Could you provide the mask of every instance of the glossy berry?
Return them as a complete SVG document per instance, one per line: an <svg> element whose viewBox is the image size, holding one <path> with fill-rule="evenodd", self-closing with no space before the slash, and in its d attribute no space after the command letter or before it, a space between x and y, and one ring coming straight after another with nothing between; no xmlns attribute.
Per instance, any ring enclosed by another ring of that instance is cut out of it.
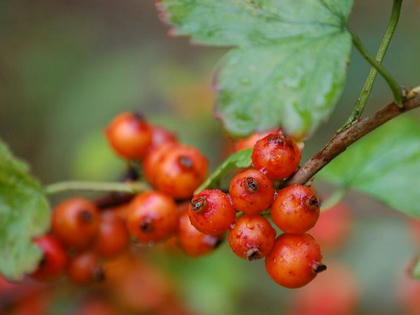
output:
<svg viewBox="0 0 420 315"><path fill-rule="evenodd" d="M250 169L240 173L233 178L230 183L229 192L233 205L236 210L244 212L248 214L257 214L260 212L268 209L272 203L274 198L274 189L272 183L268 177L256 170Z"/></svg>
<svg viewBox="0 0 420 315"><path fill-rule="evenodd" d="M175 143L177 142L177 138L174 133L171 132L162 127L158 126L151 126L152 130L152 140L148 150L152 150L155 148L160 146L165 143Z"/></svg>
<svg viewBox="0 0 420 315"><path fill-rule="evenodd" d="M236 214L228 196L220 190L216 189L208 189L210 190L205 190L194 196L188 210L189 217L193 226L203 233L213 235L218 235L226 231L234 223Z"/></svg>
<svg viewBox="0 0 420 315"><path fill-rule="evenodd" d="M278 237L271 252L266 258L265 264L267 272L274 281L280 285L289 288L297 288L305 285L315 278L318 273L324 271L327 267L321 263L322 257L320 247L313 238L308 234L297 235L289 234L283 234Z"/></svg>
<svg viewBox="0 0 420 315"><path fill-rule="evenodd" d="M161 161L157 164L156 177L154 181L157 189L177 199L184 199L190 197L196 188L200 185L207 175L208 161L196 148L183 145L176 145L169 150L164 156Z"/></svg>
<svg viewBox="0 0 420 315"><path fill-rule="evenodd" d="M52 216L52 229L53 233L64 245L78 249L86 248L93 240L98 232L100 217L97 207L89 200L81 198L70 198L58 204Z"/></svg>
<svg viewBox="0 0 420 315"><path fill-rule="evenodd" d="M281 180L287 178L297 170L301 157L301 152L295 143L278 132L277 134L271 134L258 141L255 145L252 154L252 161L255 168L259 170L273 180Z"/></svg>
<svg viewBox="0 0 420 315"><path fill-rule="evenodd" d="M222 241L222 237L205 234L199 231L191 224L189 216L187 211L183 211L180 216L178 230L178 239L180 244L182 248L188 255L196 257L204 255L209 253L220 245Z"/></svg>
<svg viewBox="0 0 420 315"><path fill-rule="evenodd" d="M288 233L302 234L314 226L318 219L320 212L319 202L315 192L312 188L302 185L295 184L280 190L272 206L271 210L272 220L283 232Z"/></svg>
<svg viewBox="0 0 420 315"><path fill-rule="evenodd" d="M105 211L101 217L101 221L98 234L95 240L95 252L99 255L105 257L109 257L120 253L126 248L129 243L129 237L127 229L124 220L122 219L116 214L111 211Z"/></svg>
<svg viewBox="0 0 420 315"><path fill-rule="evenodd" d="M276 232L265 218L257 215L246 215L239 218L234 227L229 231L229 244L235 254L244 259L253 260L264 257L269 254L275 242Z"/></svg>
<svg viewBox="0 0 420 315"><path fill-rule="evenodd" d="M276 128L269 131L263 132L255 132L253 133L249 136L243 139L237 140L234 145L234 152L235 152L250 148L253 148L257 141L273 133L278 133L282 134L281 130L280 128Z"/></svg>
<svg viewBox="0 0 420 315"><path fill-rule="evenodd" d="M159 167L163 159L166 155L169 152L177 145L172 142L168 142L161 145L150 150L150 151L146 156L143 162L143 170L145 175L147 179L152 185L156 186L156 178Z"/></svg>
<svg viewBox="0 0 420 315"><path fill-rule="evenodd" d="M127 222L127 226L130 234L141 242L145 243L150 242L155 242L167 239L169 237L175 232L178 224L178 215L175 202L169 197L159 192L149 192L138 195L130 202L128 210Z"/></svg>
<svg viewBox="0 0 420 315"><path fill-rule="evenodd" d="M42 258L37 269L30 276L39 280L47 280L52 278L60 274L64 269L66 265L67 261L67 255L66 253L59 243L54 237L49 235L45 235L34 240L34 243L40 247L42 251Z"/></svg>
<svg viewBox="0 0 420 315"><path fill-rule="evenodd" d="M144 119L139 115L134 113L130 113L123 113L115 117L106 129L106 136L110 145L117 154L122 157L128 159L140 159L145 155L152 142L152 129Z"/></svg>
<svg viewBox="0 0 420 315"><path fill-rule="evenodd" d="M105 278L105 274L101 264L97 257L94 253L89 251L79 254L72 258L69 264L68 271L68 276L70 280L74 283L82 285L90 284L90 283L103 281Z"/></svg>

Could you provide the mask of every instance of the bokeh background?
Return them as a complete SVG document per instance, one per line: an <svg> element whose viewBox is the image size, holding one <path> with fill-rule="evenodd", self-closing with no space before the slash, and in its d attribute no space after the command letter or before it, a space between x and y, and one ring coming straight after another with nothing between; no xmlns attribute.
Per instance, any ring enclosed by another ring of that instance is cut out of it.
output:
<svg viewBox="0 0 420 315"><path fill-rule="evenodd" d="M129 110L141 111L150 121L175 131L183 142L196 146L210 159L212 168L225 157L227 138L220 123L212 117L214 95L211 86L212 72L225 50L191 45L187 39L168 36L168 27L159 21L153 0L0 0L0 137L7 142L15 153L30 162L34 174L44 183L68 179L113 180L120 178L126 166L108 148L103 135L104 127L116 113ZM419 243L415 238L411 220L379 202L357 192L352 192L344 199L351 209L349 234L339 248L325 251L325 264L340 265L344 272L336 277L347 288L354 286L351 313L364 314L409 314L400 287L404 272ZM141 258L166 280L176 298L176 306L165 307L165 314L180 314L181 309L189 314L292 314L300 290L290 291L275 285L265 273L263 261L249 263L236 257L225 244L212 255L201 258L190 258L163 250L141 249ZM401 21L384 65L406 86L420 84L420 1L405 0ZM317 151L348 116L369 69L367 63L354 51L347 84L342 98L330 119L305 146L305 158ZM389 17L392 0L356 1L350 26L362 39L373 54L379 42ZM77 314L80 306L97 288L73 289L64 284L56 284L50 292L41 313L56 314ZM390 101L391 95L379 77L370 101L368 113ZM137 314L164 314L161 309L123 308L118 313ZM25 295L0 297L0 308L13 301L19 304L25 301ZM334 187L318 182L317 189L325 196L333 191ZM133 289L137 295L148 294L134 285ZM35 304L43 298L37 296L30 301ZM145 279L137 281L140 287ZM329 304L327 296L322 302ZM420 116L418 111L410 114Z"/></svg>

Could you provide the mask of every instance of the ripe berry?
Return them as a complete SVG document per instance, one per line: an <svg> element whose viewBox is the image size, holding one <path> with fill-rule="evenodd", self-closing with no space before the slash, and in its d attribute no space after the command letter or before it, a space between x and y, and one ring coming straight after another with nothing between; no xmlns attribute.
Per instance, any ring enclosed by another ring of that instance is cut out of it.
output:
<svg viewBox="0 0 420 315"><path fill-rule="evenodd" d="M351 210L345 203L341 202L331 208L327 211L321 212L320 216L317 222L313 228L308 231L318 242L323 249L332 249L336 248L343 243L346 239L350 232L352 225L352 221Z"/></svg>
<svg viewBox="0 0 420 315"><path fill-rule="evenodd" d="M271 134L258 141L255 145L252 154L252 161L255 168L259 170L273 180L281 180L286 178L293 174L298 168L301 157L301 152L295 143L278 132L277 134Z"/></svg>
<svg viewBox="0 0 420 315"><path fill-rule="evenodd" d="M272 183L267 176L256 170L251 169L240 173L234 177L230 183L229 192L233 205L236 210L244 212L248 214L256 214L269 208L273 201L274 197L274 189Z"/></svg>
<svg viewBox="0 0 420 315"><path fill-rule="evenodd" d="M313 189L307 186L295 184L280 190L272 206L271 210L272 220L283 232L288 233L301 234L307 231L314 226L318 219L320 212L319 202Z"/></svg>
<svg viewBox="0 0 420 315"><path fill-rule="evenodd" d="M171 132L162 127L158 126L152 126L152 141L149 147L149 151L155 148L160 146L165 143L175 143L177 142L177 138L174 133Z"/></svg>
<svg viewBox="0 0 420 315"><path fill-rule="evenodd" d="M257 141L273 133L278 133L282 134L282 132L280 128L276 128L269 131L263 132L255 132L246 138L236 141L234 145L234 152L235 152L250 148L253 148Z"/></svg>
<svg viewBox="0 0 420 315"><path fill-rule="evenodd" d="M146 156L143 162L143 170L145 175L147 179L152 185L156 186L156 177L158 170L159 166L166 155L169 152L177 145L171 142L168 142L161 145L150 150Z"/></svg>
<svg viewBox="0 0 420 315"><path fill-rule="evenodd" d="M176 230L178 222L178 215L175 202L169 197L159 192L149 192L136 196L129 205L127 220L127 226L130 234L135 237L141 242L156 242L166 239L173 234Z"/></svg>
<svg viewBox="0 0 420 315"><path fill-rule="evenodd" d="M299 235L287 234L283 234L278 237L271 252L266 258L265 264L267 272L274 281L280 285L289 288L297 288L305 285L315 278L318 273L325 270L326 266L321 263L322 257L320 247L313 238L308 234Z"/></svg>
<svg viewBox="0 0 420 315"><path fill-rule="evenodd" d="M106 129L106 136L111 146L115 152L123 158L132 159L139 159L143 157L147 151L149 146L152 142L152 129L140 115L134 113L130 113L123 113L115 117Z"/></svg>
<svg viewBox="0 0 420 315"><path fill-rule="evenodd" d="M42 249L43 255L38 267L31 275L34 278L41 280L47 280L56 276L60 274L64 269L66 265L67 261L67 255L59 243L54 237L49 235L45 235L34 240L35 243Z"/></svg>
<svg viewBox="0 0 420 315"><path fill-rule="evenodd" d="M88 246L97 234L99 226L100 216L97 208L91 201L81 198L70 198L58 204L52 216L52 229L53 233L64 245L78 249L82 249Z"/></svg>
<svg viewBox="0 0 420 315"><path fill-rule="evenodd" d="M93 282L102 282L105 278L105 274L103 269L96 255L92 252L86 252L79 254L71 259L68 270L68 276L71 281L77 284L84 285L89 284Z"/></svg>
<svg viewBox="0 0 420 315"><path fill-rule="evenodd" d="M236 214L234 209L227 195L218 189L211 189L209 190L205 190L194 196L188 210L189 217L193 226L203 233L213 235L218 235L226 231L234 223Z"/></svg>
<svg viewBox="0 0 420 315"><path fill-rule="evenodd" d="M229 244L235 254L244 259L252 260L261 258L269 254L275 242L276 232L265 218L257 215L246 215L239 218L234 227L229 233Z"/></svg>
<svg viewBox="0 0 420 315"><path fill-rule="evenodd" d="M186 209L180 216L178 230L178 236L179 242L181 246L186 253L191 256L201 256L206 254L210 252L216 248L220 245L222 241L221 237L205 234L197 230L191 223Z"/></svg>
<svg viewBox="0 0 420 315"><path fill-rule="evenodd" d="M124 250L127 246L129 242L129 237L124 220L120 218L117 214L110 211L103 212L102 216L98 234L95 240L95 251L101 256L105 257L109 257L118 254Z"/></svg>
<svg viewBox="0 0 420 315"><path fill-rule="evenodd" d="M163 157L160 163L157 164L156 175L154 182L157 188L161 191L175 198L182 199L190 197L194 191L202 182L206 177L208 165L208 161L196 148L183 145L176 145L169 150Z"/></svg>

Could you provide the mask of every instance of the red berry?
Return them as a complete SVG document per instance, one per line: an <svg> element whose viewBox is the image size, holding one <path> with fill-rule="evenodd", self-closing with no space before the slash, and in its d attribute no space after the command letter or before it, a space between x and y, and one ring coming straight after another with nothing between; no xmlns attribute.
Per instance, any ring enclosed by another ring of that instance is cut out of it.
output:
<svg viewBox="0 0 420 315"><path fill-rule="evenodd" d="M98 232L100 217L97 207L90 201L82 198L70 198L58 204L52 216L52 229L53 233L64 245L78 249L86 248L92 241Z"/></svg>
<svg viewBox="0 0 420 315"><path fill-rule="evenodd" d="M206 177L208 165L208 161L196 148L183 145L176 145L169 150L163 157L161 161L157 165L154 182L158 190L159 190L175 198L182 199L190 197L194 191L202 182Z"/></svg>
<svg viewBox="0 0 420 315"><path fill-rule="evenodd" d="M129 242L129 237L124 220L110 210L103 213L102 216L98 234L95 240L95 251L101 256L105 257L109 257L118 254L124 250L127 246Z"/></svg>
<svg viewBox="0 0 420 315"><path fill-rule="evenodd" d="M123 158L132 159L140 159L145 155L152 142L152 129L142 117L136 114L126 112L128 113L123 113L115 117L106 129L106 136L111 146L115 152Z"/></svg>
<svg viewBox="0 0 420 315"><path fill-rule="evenodd" d="M246 138L236 141L234 145L234 152L235 152L250 148L253 148L257 141L273 133L278 133L282 134L281 130L280 128L276 128L269 131L263 132L255 132Z"/></svg>
<svg viewBox="0 0 420 315"><path fill-rule="evenodd" d="M67 255L57 240L53 236L45 235L34 240L35 243L42 249L43 255L38 267L30 276L39 280L47 280L56 276L60 274L64 269L66 265L67 261Z"/></svg>
<svg viewBox="0 0 420 315"><path fill-rule="evenodd" d="M272 206L271 210L272 220L283 232L288 233L301 234L307 231L314 226L318 219L320 212L319 202L313 189L307 186L295 184L280 190Z"/></svg>
<svg viewBox="0 0 420 315"><path fill-rule="evenodd" d="M271 134L260 140L255 145L252 154L252 161L255 168L259 170L273 180L279 180L287 178L297 170L301 157L301 153L298 147L293 141L278 133L279 134Z"/></svg>
<svg viewBox="0 0 420 315"><path fill-rule="evenodd" d="M193 256L201 256L209 253L220 245L222 241L221 237L205 234L197 230L191 223L188 214L187 209L181 213L179 221L178 234L179 243L183 249L188 255Z"/></svg>
<svg viewBox="0 0 420 315"><path fill-rule="evenodd" d="M318 273L326 269L326 266L321 263L322 257L320 247L313 238L308 234L299 235L287 234L283 234L278 237L271 252L266 258L265 264L267 272L274 281L280 285L289 288L297 288L305 285L315 278Z"/></svg>
<svg viewBox="0 0 420 315"><path fill-rule="evenodd" d="M71 281L77 284L84 285L89 284L93 282L102 282L105 278L105 274L103 269L96 255L92 252L86 252L79 254L71 259L68 270L68 276Z"/></svg>
<svg viewBox="0 0 420 315"><path fill-rule="evenodd" d="M213 235L218 235L226 231L234 223L236 215L233 207L227 195L218 189L211 189L209 190L205 190L194 196L189 207L188 212L191 222L197 229L203 233Z"/></svg>
<svg viewBox="0 0 420 315"><path fill-rule="evenodd" d="M169 151L170 151L174 148L176 144L171 142L168 142L152 149L146 156L143 162L143 170L147 179L152 185L156 186L156 176L158 171L158 167L161 163L163 159Z"/></svg>
<svg viewBox="0 0 420 315"><path fill-rule="evenodd" d="M171 236L176 230L178 222L178 215L175 202L169 197L159 192L149 192L137 196L130 202L128 211L127 222L127 226L130 234L135 237L141 242L145 243L150 242L155 242L164 240Z"/></svg>
<svg viewBox="0 0 420 315"><path fill-rule="evenodd" d="M149 151L155 148L160 146L165 143L175 143L177 142L177 138L174 133L171 132L162 127L158 126L151 126L152 130L152 141L150 146L149 147Z"/></svg>
<svg viewBox="0 0 420 315"><path fill-rule="evenodd" d="M320 216L315 226L311 229L308 232L316 239L323 249L333 249L339 246L347 237L350 231L352 225L352 221L351 210L345 203L341 202L326 211L321 212Z"/></svg>
<svg viewBox="0 0 420 315"><path fill-rule="evenodd" d="M275 242L276 232L265 218L257 215L246 215L239 218L234 227L229 233L229 244L235 254L242 258L250 260L258 259L264 257L269 254Z"/></svg>
<svg viewBox="0 0 420 315"><path fill-rule="evenodd" d="M267 176L256 170L250 169L252 170L247 170L240 173L233 178L230 183L229 192L233 205L236 210L244 212L248 214L256 214L269 208L273 201L274 197L274 189L272 183Z"/></svg>

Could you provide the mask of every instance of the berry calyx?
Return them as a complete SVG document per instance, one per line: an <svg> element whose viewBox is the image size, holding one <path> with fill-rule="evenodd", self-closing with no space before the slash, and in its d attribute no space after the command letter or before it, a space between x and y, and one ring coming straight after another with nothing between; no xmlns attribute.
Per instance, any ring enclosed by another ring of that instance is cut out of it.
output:
<svg viewBox="0 0 420 315"><path fill-rule="evenodd" d="M105 274L103 269L96 255L90 251L79 254L72 258L69 264L68 271L68 276L71 281L77 284L84 285L89 284L93 282L102 282L105 278Z"/></svg>
<svg viewBox="0 0 420 315"><path fill-rule="evenodd" d="M113 150L120 156L127 159L141 159L146 153L149 147L152 143L152 129L146 121L138 114L126 112L115 117L106 129L106 136Z"/></svg>
<svg viewBox="0 0 420 315"><path fill-rule="evenodd" d="M86 248L93 240L98 232L100 217L97 207L90 201L86 199L77 197L65 200L58 204L55 209L52 216L52 229L53 233L64 245L78 249Z"/></svg>
<svg viewBox="0 0 420 315"><path fill-rule="evenodd" d="M155 178L153 181L157 189L177 199L184 199L190 197L196 188L200 185L207 175L208 161L196 148L183 145L175 145L164 154L160 162L156 165Z"/></svg>
<svg viewBox="0 0 420 315"><path fill-rule="evenodd" d="M326 266L322 264L322 257L319 244L308 234L299 235L289 234L283 234L278 237L270 254L266 257L265 266L268 273L273 280L280 285L289 288L298 288L305 285L315 278L318 273L325 270Z"/></svg>
<svg viewBox="0 0 420 315"><path fill-rule="evenodd" d="M272 221L284 232L287 233L301 234L312 228L318 220L320 213L320 208L319 201L314 190L312 188L302 185L295 184L280 190L271 208Z"/></svg>
<svg viewBox="0 0 420 315"><path fill-rule="evenodd" d="M235 254L244 259L251 260L259 259L269 254L275 242L276 232L265 218L257 215L246 215L239 218L234 227L229 232L229 244Z"/></svg>
<svg viewBox="0 0 420 315"><path fill-rule="evenodd" d="M233 178L230 183L229 192L234 208L239 211L249 214L256 214L269 208L273 201L274 197L274 189L272 183L268 177L256 170L250 169L252 170L247 170L240 173Z"/></svg>
<svg viewBox="0 0 420 315"><path fill-rule="evenodd" d="M67 261L67 255L63 248L62 248L60 244L54 237L49 235L45 235L34 240L34 243L40 247L42 251L42 258L39 264L37 269L30 276L38 280L48 280L57 276L62 273L66 265Z"/></svg>
<svg viewBox="0 0 420 315"><path fill-rule="evenodd" d="M170 236L176 231L178 220L178 215L175 202L169 197L159 192L154 191L139 195L132 200L128 206L127 225L130 234L141 242L145 243L150 242L155 242L167 239Z"/></svg>
<svg viewBox="0 0 420 315"><path fill-rule="evenodd" d="M235 211L227 195L220 190L216 189L208 189L210 190L205 190L193 197L188 211L189 217L193 226L203 233L213 235L218 235L228 230L235 220Z"/></svg>
<svg viewBox="0 0 420 315"><path fill-rule="evenodd" d="M219 246L222 243L223 239L222 237L205 234L196 229L191 223L186 209L181 214L179 219L178 234L178 239L181 246L184 251L189 255L195 257L204 255L209 253Z"/></svg>
<svg viewBox="0 0 420 315"><path fill-rule="evenodd" d="M94 249L97 254L103 257L108 257L113 256L122 252L127 246L129 242L129 237L124 220L123 220L116 214L111 211L107 211L102 214L101 218L101 222L99 227L99 231L95 241Z"/></svg>
<svg viewBox="0 0 420 315"><path fill-rule="evenodd" d="M256 142L252 154L252 160L254 167L273 180L281 180L289 177L296 171L299 165L301 157L301 152L295 143L280 133L275 134L273 133Z"/></svg>

